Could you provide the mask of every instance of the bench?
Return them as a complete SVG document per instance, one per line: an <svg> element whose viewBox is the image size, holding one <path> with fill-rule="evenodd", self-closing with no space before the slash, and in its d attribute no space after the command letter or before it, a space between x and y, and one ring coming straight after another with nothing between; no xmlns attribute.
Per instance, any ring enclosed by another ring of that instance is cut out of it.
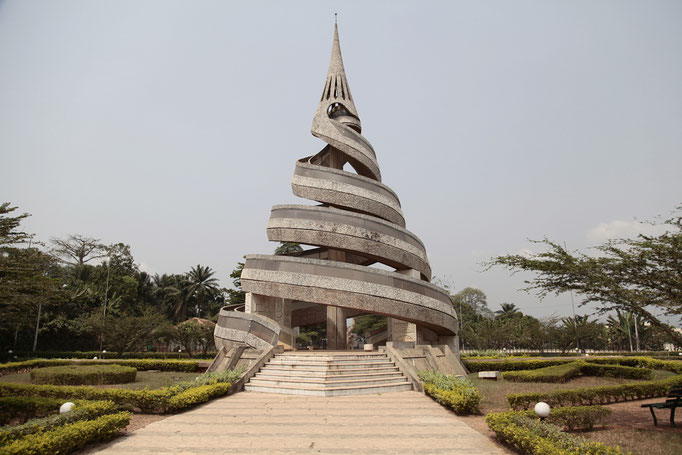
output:
<svg viewBox="0 0 682 455"><path fill-rule="evenodd" d="M675 427L676 426L674 421L675 411L676 407L682 407L682 387L674 387L668 392L667 400L663 403L642 404L641 407L648 407L653 417L654 425L657 425L657 420L656 416L654 412L654 408L659 409L670 409L670 421L672 426Z"/></svg>

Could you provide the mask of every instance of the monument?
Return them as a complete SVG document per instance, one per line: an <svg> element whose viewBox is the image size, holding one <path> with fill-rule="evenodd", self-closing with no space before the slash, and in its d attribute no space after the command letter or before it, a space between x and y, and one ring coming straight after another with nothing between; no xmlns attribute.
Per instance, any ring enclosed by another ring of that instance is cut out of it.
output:
<svg viewBox="0 0 682 455"><path fill-rule="evenodd" d="M272 207L267 229L268 240L276 242L293 242L309 247L294 255L247 255L241 277L242 289L247 292L244 313L222 309L215 332L217 349L241 346L259 349L280 345L287 349L295 349L295 327L326 321L329 350L346 350L346 319L363 314L372 313L389 317L388 340L391 346L407 348L423 345L444 347L451 357L458 354L458 320L449 296L444 290L430 283L431 271L424 244L415 234L407 230L399 199L395 192L384 184L375 152L369 141L363 137L360 119L344 68L339 41L338 27L335 23L331 60L312 125L312 134L327 144L317 153L296 161L292 184L293 194L320 205L276 205ZM377 263L388 267L377 268Z"/></svg>

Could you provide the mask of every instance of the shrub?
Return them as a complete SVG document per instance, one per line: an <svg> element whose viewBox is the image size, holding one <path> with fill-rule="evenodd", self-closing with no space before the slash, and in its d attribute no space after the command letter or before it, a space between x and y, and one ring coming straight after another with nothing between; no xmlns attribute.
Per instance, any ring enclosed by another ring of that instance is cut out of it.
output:
<svg viewBox="0 0 682 455"><path fill-rule="evenodd" d="M207 402L216 397L226 395L229 391L231 384L229 383L214 383L216 384L203 385L190 388L171 397L168 402L166 411L175 412L193 407L199 404Z"/></svg>
<svg viewBox="0 0 682 455"><path fill-rule="evenodd" d="M30 397L0 397L0 425L5 425L14 420L18 419L22 422L37 416L45 416L55 412L63 402L63 400L50 398Z"/></svg>
<svg viewBox="0 0 682 455"><path fill-rule="evenodd" d="M0 428L0 446L5 445L12 441L28 435L48 431L63 425L83 420L91 420L103 415L115 413L118 409L117 405L110 401L84 401L76 400L74 406L70 412L63 414L59 414L37 419L33 419L21 425L17 425L7 426ZM55 409L62 405L65 400L59 399L33 398L37 400L51 400L55 402Z"/></svg>
<svg viewBox="0 0 682 455"><path fill-rule="evenodd" d="M117 365L67 365L65 366L59 366L40 368L35 369L30 372L31 382L35 384L76 385L90 385L113 384L127 383L135 381L137 371L135 368Z"/></svg>
<svg viewBox="0 0 682 455"><path fill-rule="evenodd" d="M194 372L199 370L198 363L196 360L139 360L135 359L131 360L116 360L112 361L94 360L83 360L79 361L71 360L51 360L40 359L19 362L15 362L0 364L0 375L6 374L19 371L31 370L38 368L54 366L77 365L118 365L132 367L139 371L157 370L164 371L187 372Z"/></svg>
<svg viewBox="0 0 682 455"><path fill-rule="evenodd" d="M618 447L611 447L597 442L593 442L563 432L556 426L546 422L542 422L516 412L506 412L504 413L491 413L486 416L486 423L496 434L500 441L514 448L523 455L623 455Z"/></svg>
<svg viewBox="0 0 682 455"><path fill-rule="evenodd" d="M130 412L120 412L115 414L106 415L93 420L80 421L62 426L49 431L29 435L0 447L0 455L22 455L26 454L37 455L65 454L84 447L89 444L110 439L121 429L129 424Z"/></svg>
<svg viewBox="0 0 682 455"><path fill-rule="evenodd" d="M621 401L627 401L665 396L672 386L682 386L682 375L678 375L663 380L659 380L600 387L573 389L562 389L547 393L532 393L510 394L506 397L511 409L526 409L540 401L546 402L552 406L562 406L571 405L575 406L607 403Z"/></svg>
<svg viewBox="0 0 682 455"><path fill-rule="evenodd" d="M581 365L576 362L546 367L533 370L507 371L501 375L506 380L518 382L551 382L555 383L562 382L566 382L575 377L581 374Z"/></svg>
<svg viewBox="0 0 682 455"><path fill-rule="evenodd" d="M636 379L651 379L652 375L652 370L646 368L630 366L624 366L613 364L599 364L578 360L570 363L531 370L511 371L504 372L502 376L506 380L520 382L565 382L579 375L605 377ZM637 362L629 362L633 364L637 364Z"/></svg>
<svg viewBox="0 0 682 455"><path fill-rule="evenodd" d="M98 351L39 351L35 352L31 351L17 351L16 356L20 359L93 359L95 356L102 359L102 352ZM189 358L188 353L168 352L153 352L124 352L120 354L113 352L108 352L104 354L104 358L109 359L170 359ZM215 358L216 352L207 352L205 355L200 353L193 353L192 358L210 359Z"/></svg>
<svg viewBox="0 0 682 455"><path fill-rule="evenodd" d="M576 430L592 430L595 425L603 424L606 418L610 415L612 411L605 407L597 405L581 406L557 407L551 409L550 416L544 420L550 423L565 428L571 431ZM536 417L535 411L531 410L526 411L521 411L521 414L530 417Z"/></svg>
<svg viewBox="0 0 682 455"><path fill-rule="evenodd" d="M216 378L210 379L206 385L200 377L200 381L183 383L175 386L156 389L131 390L125 389L100 389L84 386L68 386L34 385L7 383L0 383L0 396L22 396L53 397L70 399L109 400L121 406L149 413L156 413L171 412L182 409L207 401L213 397L226 394L232 384L228 382L217 382ZM172 397L183 395L172 402ZM201 401L204 396L208 396L207 400ZM225 379L230 376L228 374L224 374ZM191 393L194 389L197 393Z"/></svg>
<svg viewBox="0 0 682 455"><path fill-rule="evenodd" d="M94 400L109 400L123 407L136 408L144 412L163 412L169 398L177 392L177 388L168 387L150 390L101 389L85 386L63 386L2 383L0 387L0 396L28 396L53 397L73 400L77 399Z"/></svg>
<svg viewBox="0 0 682 455"><path fill-rule="evenodd" d="M464 360L463 363L471 372L475 372L492 370L503 371L512 371L538 369L552 366L561 365L574 362L574 359L565 359L515 360L506 359L502 361L484 361Z"/></svg>
<svg viewBox="0 0 682 455"><path fill-rule="evenodd" d="M442 405L449 407L457 414L475 414L479 413L479 407L481 398L478 390L465 378L461 378L450 375L445 375L436 371L418 371L419 378L424 382L424 391Z"/></svg>

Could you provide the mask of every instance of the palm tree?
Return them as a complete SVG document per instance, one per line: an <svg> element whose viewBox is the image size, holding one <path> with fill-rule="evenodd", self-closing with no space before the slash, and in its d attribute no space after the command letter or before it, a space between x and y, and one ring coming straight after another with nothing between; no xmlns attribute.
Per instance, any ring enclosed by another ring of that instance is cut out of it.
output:
<svg viewBox="0 0 682 455"><path fill-rule="evenodd" d="M503 303L499 306L501 306L501 310L495 311L495 314L503 318L512 317L517 315L521 315L521 313L518 309L515 304L511 303Z"/></svg>
<svg viewBox="0 0 682 455"><path fill-rule="evenodd" d="M188 274L188 285L186 289L186 297L185 304L180 315L185 319L186 317L186 302L193 298L196 307L197 316L200 316L201 309L209 300L213 300L220 291L218 279L213 277L215 273L209 266L204 267L198 265L192 268Z"/></svg>

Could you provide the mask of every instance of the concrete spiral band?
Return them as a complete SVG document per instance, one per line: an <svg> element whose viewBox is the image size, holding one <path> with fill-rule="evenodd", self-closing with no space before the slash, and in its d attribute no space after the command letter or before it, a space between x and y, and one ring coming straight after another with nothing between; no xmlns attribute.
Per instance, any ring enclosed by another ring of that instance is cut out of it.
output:
<svg viewBox="0 0 682 455"><path fill-rule="evenodd" d="M374 313L417 324L441 336L452 337L458 334L458 321L449 296L444 290L430 283L431 271L424 244L417 236L405 228L405 221L398 197L393 190L381 182L381 173L373 146L362 136L361 122L350 91L341 56L337 27L335 27L331 61L321 97L312 124L312 134L327 144L320 152L297 161L292 182L294 195L322 204L317 206L301 205L278 205L273 207L267 229L268 240L278 242L290 242L314 247L292 256L272 255L247 255L241 278L243 291L274 301L304 302L353 310L353 314ZM371 267L376 262L396 269L389 271Z"/></svg>

